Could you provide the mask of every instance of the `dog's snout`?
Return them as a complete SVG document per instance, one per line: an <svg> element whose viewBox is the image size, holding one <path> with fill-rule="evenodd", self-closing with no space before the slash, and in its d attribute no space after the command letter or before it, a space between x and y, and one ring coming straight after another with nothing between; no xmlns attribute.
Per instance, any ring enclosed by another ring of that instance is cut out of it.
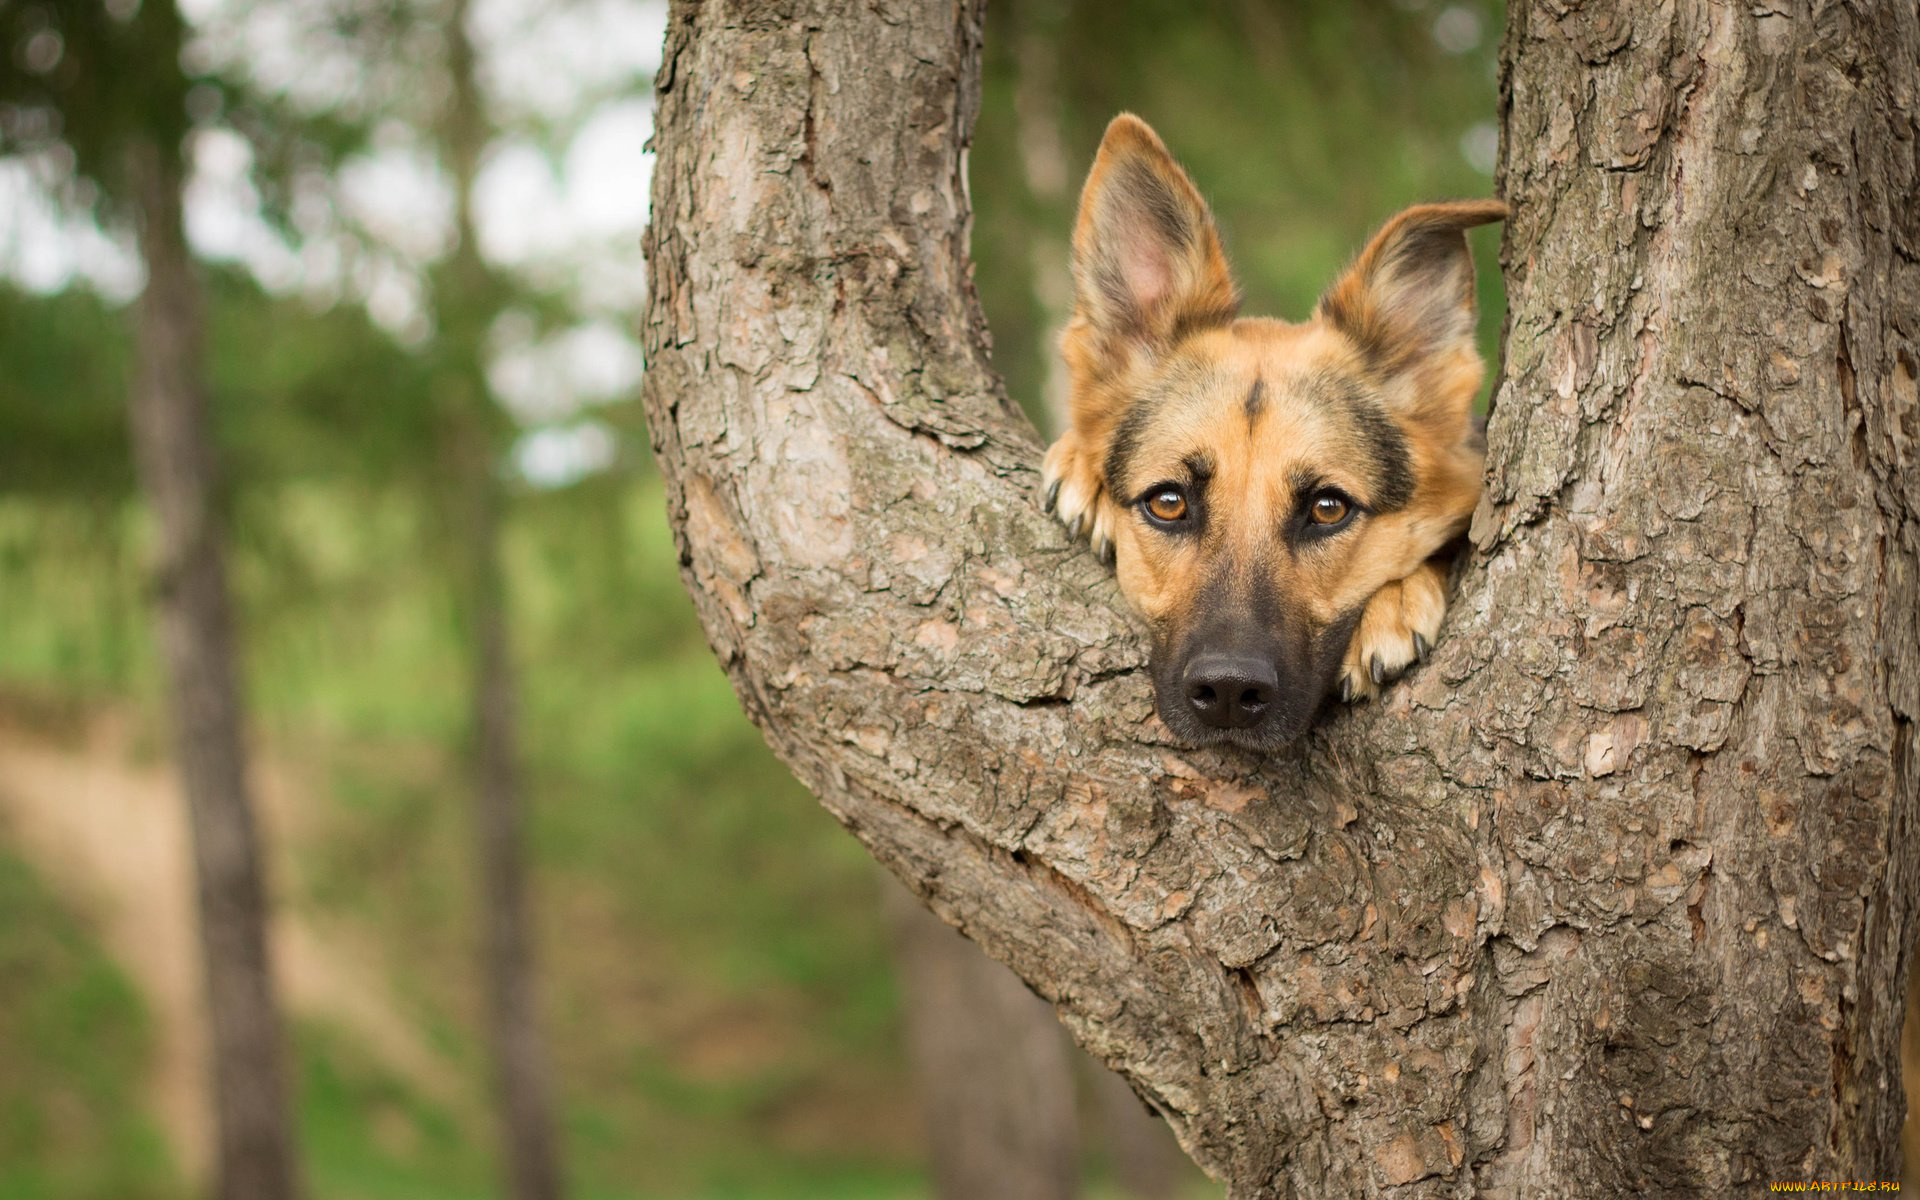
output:
<svg viewBox="0 0 1920 1200"><path fill-rule="evenodd" d="M1258 726L1272 709L1278 692L1278 677L1274 665L1265 658L1241 654L1202 654L1188 664L1184 681L1186 698L1194 713L1205 725L1220 729L1245 730Z"/></svg>

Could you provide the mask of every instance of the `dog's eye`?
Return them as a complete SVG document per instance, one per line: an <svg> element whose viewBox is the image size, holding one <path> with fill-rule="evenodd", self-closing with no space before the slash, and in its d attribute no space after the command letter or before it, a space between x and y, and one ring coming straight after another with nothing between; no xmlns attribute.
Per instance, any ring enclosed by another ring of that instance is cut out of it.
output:
<svg viewBox="0 0 1920 1200"><path fill-rule="evenodd" d="M1332 492L1324 492L1315 497L1311 503L1309 513L1311 519L1316 525L1329 526L1338 524L1346 518L1350 511L1350 506L1344 497Z"/></svg>
<svg viewBox="0 0 1920 1200"><path fill-rule="evenodd" d="M1188 512L1188 503L1183 493L1178 488L1167 487L1154 490L1144 501L1144 506L1148 514L1158 521L1170 523L1183 520Z"/></svg>

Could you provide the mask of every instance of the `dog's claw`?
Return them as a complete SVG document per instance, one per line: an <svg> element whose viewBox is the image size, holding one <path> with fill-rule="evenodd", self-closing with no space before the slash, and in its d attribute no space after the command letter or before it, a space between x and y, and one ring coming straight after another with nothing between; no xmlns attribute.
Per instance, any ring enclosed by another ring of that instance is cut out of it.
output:
<svg viewBox="0 0 1920 1200"><path fill-rule="evenodd" d="M1055 511L1063 480L1056 479L1046 486L1043 497L1042 508L1044 513L1051 514Z"/></svg>
<svg viewBox="0 0 1920 1200"><path fill-rule="evenodd" d="M1369 668L1369 673L1373 683L1376 687L1384 685L1385 680L1385 673L1383 661L1380 656L1375 655L1370 659Z"/></svg>
<svg viewBox="0 0 1920 1200"><path fill-rule="evenodd" d="M1343 674L1340 681L1340 699L1343 704L1352 701L1354 686L1352 676Z"/></svg>
<svg viewBox="0 0 1920 1200"><path fill-rule="evenodd" d="M1114 565L1116 558L1115 544L1111 539L1100 538L1095 548L1096 557L1104 565L1110 567Z"/></svg>
<svg viewBox="0 0 1920 1200"><path fill-rule="evenodd" d="M1416 631L1413 635L1413 639L1416 660L1425 663L1431 649L1430 644L1422 633Z"/></svg>

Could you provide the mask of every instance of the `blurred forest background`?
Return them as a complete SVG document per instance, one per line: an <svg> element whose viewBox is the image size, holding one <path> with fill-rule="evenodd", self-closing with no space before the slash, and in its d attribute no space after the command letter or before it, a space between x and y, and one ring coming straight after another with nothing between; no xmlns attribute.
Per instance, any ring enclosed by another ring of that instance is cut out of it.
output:
<svg viewBox="0 0 1920 1200"><path fill-rule="evenodd" d="M190 843L174 754L151 568L159 535L128 433L153 227L124 148L181 146L179 192L199 296L217 485L299 1159L311 1197L441 1198L502 1195L487 947L502 830L529 880L531 961L561 1172L576 1197L915 1197L933 1195L940 1130L927 1031L961 1019L921 918L770 755L739 712L681 593L662 498L635 405L651 83L666 17L658 0L0 0L0 1195L12 1200L156 1200L205 1194L214 1146ZM1500 6L1439 0L1008 0L988 15L984 104L971 164L977 279L1009 390L1047 430L1062 387L1051 343L1068 303L1066 235L1079 182L1107 119L1128 108L1152 120L1214 204L1251 311L1298 318L1374 225L1407 202L1491 192ZM1055 1083L1069 1108L1067 1193L1217 1195L1151 1145L1132 1098L1084 1061ZM1493 233L1477 239L1489 355L1500 317Z"/></svg>

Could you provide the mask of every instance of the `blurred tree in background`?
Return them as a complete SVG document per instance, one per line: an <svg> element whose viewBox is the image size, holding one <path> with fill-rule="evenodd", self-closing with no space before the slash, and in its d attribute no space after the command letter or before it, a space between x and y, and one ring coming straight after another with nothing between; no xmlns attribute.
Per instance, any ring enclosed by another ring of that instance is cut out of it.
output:
<svg viewBox="0 0 1920 1200"><path fill-rule="evenodd" d="M886 915L865 857L763 749L705 650L680 584L632 397L649 84L664 12L649 0L471 0L475 128L450 125L445 6L405 0L183 0L187 233L206 285L208 399L264 808L301 1144L314 1196L487 1196L494 1167L479 841L470 788L483 600L496 596L500 659L517 666L518 761L560 1144L575 1191L586 1196L841 1197L926 1195L925 1136L914 1118ZM0 90L0 1023L0 1196L185 1195L206 1173L207 1112L187 1102L199 1012L128 933L148 886L88 842L73 808L132 814L178 802L152 780L163 707L141 576L156 534L134 484L126 414L142 270L127 219L103 203L88 169L15 89L85 62L39 4L0 0L8 85ZM1490 190L1498 6L1401 0L1391 4L1019 0L989 19L984 107L971 166L978 279L1010 390L1046 425L1072 208L1101 128L1122 107L1153 120L1215 205L1251 311L1297 318L1370 228L1404 202ZM1117 1158L1103 1117L1078 1135L1093 1190L1112 1189ZM108 22L160 11L152 0L98 0ZM1482 269L1486 329L1498 329L1497 271Z"/></svg>
<svg viewBox="0 0 1920 1200"><path fill-rule="evenodd" d="M184 22L173 0L149 0L123 12L106 5L15 4L6 36L22 69L4 75L9 135L28 154L64 156L74 181L90 188L92 215L131 227L146 281L132 309L134 353L123 396L145 506L155 518L148 582L166 677L172 745L189 814L215 1128L214 1193L224 1200L295 1200L300 1176L285 1079L282 1023L270 967L266 906L238 675L235 619L227 566L227 521L217 498L221 469L209 422L204 285L187 243L184 212L188 118Z"/></svg>
<svg viewBox="0 0 1920 1200"><path fill-rule="evenodd" d="M440 474L433 489L447 536L458 616L457 635L469 652L467 756L475 802L483 970L507 1181L514 1200L556 1200L562 1193L546 1047L541 1035L531 953L523 833L525 825L519 726L520 695L508 627L510 616L502 559L503 459L512 434L487 382L489 332L512 299L511 283L492 268L479 248L473 201L483 157L495 133L480 89L468 0L450 0L431 11L446 84L437 120L431 123L453 194L453 248L429 275L427 301L437 322L432 344Z"/></svg>

